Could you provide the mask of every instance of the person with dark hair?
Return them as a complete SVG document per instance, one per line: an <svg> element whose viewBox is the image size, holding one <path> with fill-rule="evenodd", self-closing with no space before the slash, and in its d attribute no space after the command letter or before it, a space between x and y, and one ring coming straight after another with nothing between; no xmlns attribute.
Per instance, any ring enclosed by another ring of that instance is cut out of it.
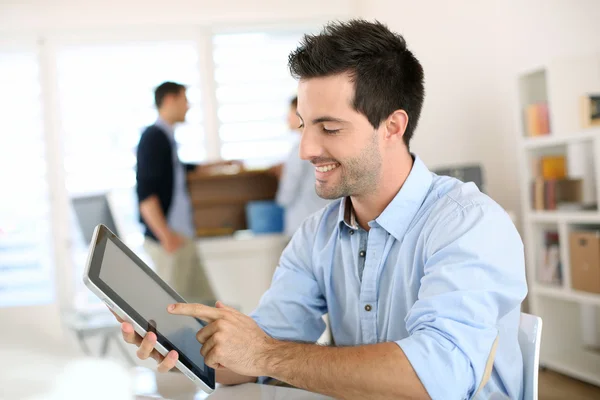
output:
<svg viewBox="0 0 600 400"><path fill-rule="evenodd" d="M189 301L206 301L214 299L214 295L205 272L193 239L196 235L193 220L192 207L186 183L186 172L196 167L182 164L178 156L174 133L175 124L184 122L189 107L185 86L172 82L164 82L156 88L154 97L159 116L156 122L145 129L141 136L137 149L136 188L139 206L140 220L145 228L145 237L144 248L152 260L157 273L181 295Z"/></svg>
<svg viewBox="0 0 600 400"><path fill-rule="evenodd" d="M300 146L300 140L295 141L283 166L276 196L276 202L285 209L284 218L284 232L290 239L300 226L304 220L314 213L326 206L330 202L318 196L315 190L315 181L314 168L309 161L301 159L299 154ZM290 102L287 119L288 128L293 132L301 133L300 128L300 120L297 114L297 97L294 97Z"/></svg>
<svg viewBox="0 0 600 400"><path fill-rule="evenodd" d="M422 66L401 37L380 23L355 20L327 24L320 34L307 36L289 58L290 71L298 80L298 115L302 123L301 157L314 165L317 192L321 197L336 200L304 222L282 254L271 285L250 317L218 302L215 307L190 304L169 305L170 313L201 318L209 324L196 334L206 363L216 369L218 382L237 383L273 378L294 386L339 398L450 399L487 398L496 391L516 400L523 397L523 368L518 336L521 303L527 292L522 241L505 210L471 184L431 173L420 158L409 150L424 100L424 74ZM123 324L124 340L140 344L140 355L157 357L161 371L173 368L177 353L164 358L152 351L154 337L136 338L131 325ZM321 316L328 313L335 346L319 346L314 344L326 328Z"/></svg>

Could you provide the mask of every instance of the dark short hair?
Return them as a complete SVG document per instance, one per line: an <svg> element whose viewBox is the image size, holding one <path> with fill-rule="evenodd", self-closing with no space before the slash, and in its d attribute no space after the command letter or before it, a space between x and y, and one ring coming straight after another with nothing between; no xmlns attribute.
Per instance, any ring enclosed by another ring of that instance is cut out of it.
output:
<svg viewBox="0 0 600 400"><path fill-rule="evenodd" d="M171 94L176 95L180 95L181 91L187 89L184 85L177 83L168 81L161 84L156 88L154 94L156 107L159 108L161 107L166 96Z"/></svg>
<svg viewBox="0 0 600 400"><path fill-rule="evenodd" d="M288 66L292 75L297 79L306 79L329 76L348 72L354 81L355 91L352 107L366 117L375 129L396 110L401 109L408 114L409 120L404 136L404 141L408 147L419 119L424 98L424 73L421 64L408 48L402 36L389 30L387 26L377 21L371 22L360 19L355 19L345 22L332 22L326 25L318 35L306 34L301 41L299 47L290 54Z"/></svg>
<svg viewBox="0 0 600 400"><path fill-rule="evenodd" d="M295 109L297 108L298 100L297 96L294 96L290 101L290 107L294 108Z"/></svg>

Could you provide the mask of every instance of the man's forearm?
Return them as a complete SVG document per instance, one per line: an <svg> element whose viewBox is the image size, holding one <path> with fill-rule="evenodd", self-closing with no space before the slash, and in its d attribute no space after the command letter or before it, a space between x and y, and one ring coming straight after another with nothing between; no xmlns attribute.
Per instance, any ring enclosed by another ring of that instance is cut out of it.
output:
<svg viewBox="0 0 600 400"><path fill-rule="evenodd" d="M217 369L215 372L217 382L224 385L236 385L246 383L253 383L257 381L257 377L250 377L243 375L238 374L230 370L223 368L225 369Z"/></svg>
<svg viewBox="0 0 600 400"><path fill-rule="evenodd" d="M140 212L143 219L155 236L160 240L161 240L168 234L169 228L164 214L160 205L159 199L155 194L143 200L140 204Z"/></svg>
<svg viewBox="0 0 600 400"><path fill-rule="evenodd" d="M267 375L304 389L339 398L400 399L429 399L428 394L401 348L395 343L384 343L354 347L326 347L315 345L277 341L272 350L268 352L265 362Z"/></svg>

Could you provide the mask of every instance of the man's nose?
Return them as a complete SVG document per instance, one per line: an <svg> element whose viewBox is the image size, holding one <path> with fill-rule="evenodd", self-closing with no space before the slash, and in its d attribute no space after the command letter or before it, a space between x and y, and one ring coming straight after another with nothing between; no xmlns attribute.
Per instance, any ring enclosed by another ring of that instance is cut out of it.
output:
<svg viewBox="0 0 600 400"><path fill-rule="evenodd" d="M322 145L319 137L317 132L315 132L315 129L310 129L304 128L301 139L300 146L300 158L304 160L311 160L315 158L320 156L322 152Z"/></svg>

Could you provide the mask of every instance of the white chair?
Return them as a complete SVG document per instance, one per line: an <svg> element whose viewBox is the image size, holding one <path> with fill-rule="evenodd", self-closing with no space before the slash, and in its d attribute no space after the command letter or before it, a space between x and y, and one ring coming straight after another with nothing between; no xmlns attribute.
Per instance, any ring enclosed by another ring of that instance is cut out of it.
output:
<svg viewBox="0 0 600 400"><path fill-rule="evenodd" d="M521 313L520 320L520 324L518 334L518 339L522 354L523 359L524 379L524 400L538 400L538 380L539 364L542 327L542 318L531 314Z"/></svg>

